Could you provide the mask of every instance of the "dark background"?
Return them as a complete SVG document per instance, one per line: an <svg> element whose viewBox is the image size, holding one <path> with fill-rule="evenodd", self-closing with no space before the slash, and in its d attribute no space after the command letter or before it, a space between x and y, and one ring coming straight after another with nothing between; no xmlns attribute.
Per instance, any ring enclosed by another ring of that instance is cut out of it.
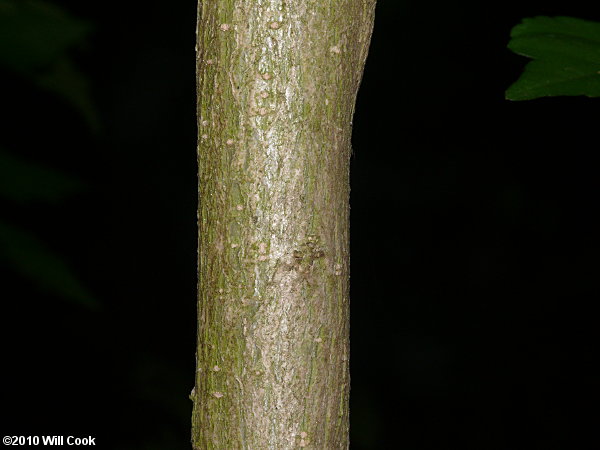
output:
<svg viewBox="0 0 600 450"><path fill-rule="evenodd" d="M353 449L566 450L599 449L597 352L598 252L598 134L599 100L583 98L556 98L517 103L504 100L504 90L517 78L527 60L506 50L510 29L524 17L563 14L600 21L600 10L587 0L470 2L380 0L372 44L354 119L352 173L352 357L351 434ZM59 202L16 202L0 196L0 218L36 238L69 268L97 303L95 307L46 287L8 256L0 258L2 342L2 435L96 435L97 447L115 449L189 449L191 402L187 397L194 383L196 259L195 1L53 1L93 26L93 32L69 54L89 83L99 126L92 130L78 110L53 93L37 87L20 74L0 67L0 147L23 160L62 172L81 181L81 189ZM40 266L34 251L27 263Z"/></svg>

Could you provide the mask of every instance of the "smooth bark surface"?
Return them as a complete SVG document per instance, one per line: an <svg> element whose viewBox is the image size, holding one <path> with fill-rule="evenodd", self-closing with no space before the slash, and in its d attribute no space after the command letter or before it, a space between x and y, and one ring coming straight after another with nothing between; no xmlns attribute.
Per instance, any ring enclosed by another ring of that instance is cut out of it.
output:
<svg viewBox="0 0 600 450"><path fill-rule="evenodd" d="M199 274L197 372L192 398L194 403L192 441L195 449L342 449L348 447L349 411L349 166L352 115L373 25L375 0L212 0L199 3L197 62L198 75L199 177Z"/></svg>

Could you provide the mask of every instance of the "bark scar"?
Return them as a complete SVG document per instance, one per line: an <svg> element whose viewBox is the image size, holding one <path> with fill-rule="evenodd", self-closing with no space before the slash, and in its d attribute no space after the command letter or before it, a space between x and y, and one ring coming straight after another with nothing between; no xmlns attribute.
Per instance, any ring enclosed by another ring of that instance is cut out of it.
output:
<svg viewBox="0 0 600 450"><path fill-rule="evenodd" d="M316 235L312 234L307 236L305 240L292 252L293 262L288 269L297 271L307 282L310 277L315 261L325 257L325 251L321 245L320 238Z"/></svg>

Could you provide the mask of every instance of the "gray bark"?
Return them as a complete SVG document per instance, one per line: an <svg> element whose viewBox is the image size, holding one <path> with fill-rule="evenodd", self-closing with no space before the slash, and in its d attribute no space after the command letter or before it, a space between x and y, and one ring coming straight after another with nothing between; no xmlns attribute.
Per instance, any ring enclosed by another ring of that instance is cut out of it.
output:
<svg viewBox="0 0 600 450"><path fill-rule="evenodd" d="M199 3L197 39L199 206L199 272L197 370L193 399L192 441L194 449L343 449L349 446L349 164L353 110L373 26L375 0L212 0Z"/></svg>

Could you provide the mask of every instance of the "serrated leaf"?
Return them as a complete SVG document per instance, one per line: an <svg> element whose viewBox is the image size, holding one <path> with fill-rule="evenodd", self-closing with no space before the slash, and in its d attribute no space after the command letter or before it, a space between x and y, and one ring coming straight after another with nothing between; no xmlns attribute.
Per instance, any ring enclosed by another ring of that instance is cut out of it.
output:
<svg viewBox="0 0 600 450"><path fill-rule="evenodd" d="M71 270L61 257L48 249L33 235L25 231L18 229L0 221L0 258L8 261L13 268L23 276L28 278L43 288L86 307L93 308L98 306L97 302L78 280Z"/></svg>
<svg viewBox="0 0 600 450"><path fill-rule="evenodd" d="M17 158L5 152L0 148L0 196L16 202L23 203L32 201L55 202L77 192L82 189L82 183L60 172Z"/></svg>
<svg viewBox="0 0 600 450"><path fill-rule="evenodd" d="M549 17L542 16L526 19L512 29L508 48L518 54L532 58L519 79L506 90L506 98L510 100L527 100L547 96L567 96L584 95L590 97L600 97L600 23L569 17Z"/></svg>

